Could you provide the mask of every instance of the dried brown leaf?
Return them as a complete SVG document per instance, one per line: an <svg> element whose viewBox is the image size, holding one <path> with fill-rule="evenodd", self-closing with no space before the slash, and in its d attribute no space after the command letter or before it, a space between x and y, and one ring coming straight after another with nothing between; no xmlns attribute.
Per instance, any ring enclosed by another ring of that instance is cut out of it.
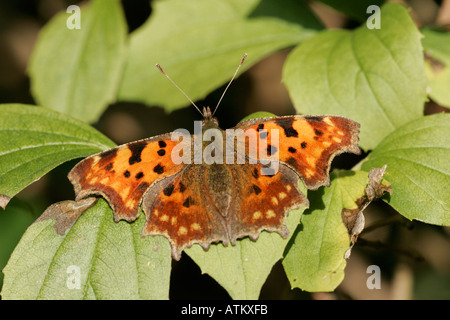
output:
<svg viewBox="0 0 450 320"><path fill-rule="evenodd" d="M76 201L69 200L63 201L53 204L47 208L44 212L35 222L44 221L42 220L52 219L56 220L54 227L57 233L63 236L67 229L71 228L73 225L84 212L93 206L94 206L98 199L94 197L90 197L88 198Z"/></svg>
<svg viewBox="0 0 450 320"><path fill-rule="evenodd" d="M351 246L344 255L347 260L351 254L351 250L357 239L359 234L363 231L365 223L365 218L363 213L366 208L373 200L381 197L386 192L392 194L392 190L390 185L386 185L382 183L384 174L388 165L385 165L381 168L375 168L371 169L368 175L368 183L365 189L365 194L356 201L358 208L354 209L343 209L341 214L343 221L347 228L351 239Z"/></svg>

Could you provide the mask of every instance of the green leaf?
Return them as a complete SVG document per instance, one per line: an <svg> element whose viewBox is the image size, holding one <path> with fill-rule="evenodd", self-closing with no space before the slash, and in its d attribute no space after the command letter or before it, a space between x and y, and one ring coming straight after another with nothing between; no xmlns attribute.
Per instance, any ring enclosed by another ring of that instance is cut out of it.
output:
<svg viewBox="0 0 450 320"><path fill-rule="evenodd" d="M126 23L119 0L95 0L82 7L80 12L80 29L69 29L66 25L74 16L65 12L60 13L53 18L42 30L31 58L28 71L31 79L31 88L33 96L39 104L73 116L87 122L95 122L106 108L108 104L115 100L123 66L125 51L125 42L127 30Z"/></svg>
<svg viewBox="0 0 450 320"><path fill-rule="evenodd" d="M253 64L271 53L298 43L311 36L321 27L307 6L292 0L274 1L256 0L239 1L233 0L217 1L203 0L173 0L154 2L153 12L148 22L131 35L129 52L118 99L144 102L148 104L164 106L169 111L185 106L189 101L169 82L165 79L154 65L158 62L171 78L194 100L202 98L230 79L244 53L249 53L242 69L247 69Z"/></svg>
<svg viewBox="0 0 450 320"><path fill-rule="evenodd" d="M268 112L260 111L256 112L255 112L243 118L240 122L242 122L251 119L259 118L276 117L276 115L272 113Z"/></svg>
<svg viewBox="0 0 450 320"><path fill-rule="evenodd" d="M141 234L145 218L143 214L132 224L122 221L114 224L112 212L106 201L100 199L95 206L85 212L65 235L58 235L53 227L54 220L50 219L41 221L30 226L17 246L4 270L5 278L2 293L2 299L168 299L171 264L169 243L162 236L141 238ZM78 274L80 281L78 290L77 281Z"/></svg>
<svg viewBox="0 0 450 320"><path fill-rule="evenodd" d="M361 171L333 171L330 176L331 180L331 187L308 192L308 197L310 201L310 209L306 210L302 216L300 226L287 249L287 253L283 261L284 268L292 288L297 287L303 290L314 292L332 291L340 284L344 277L344 269L346 265L344 255L350 246L349 234L342 220L341 213L343 208L352 209L357 208L355 201L363 195L368 179L368 173Z"/></svg>
<svg viewBox="0 0 450 320"><path fill-rule="evenodd" d="M394 208L401 214L409 219L416 219L427 223L441 225L450 225L450 139L450 114L437 114L432 116L427 116L404 125L385 138L373 151L369 156L367 161L363 163L362 168L366 170L373 167L377 167L387 164L385 179L390 182L393 192L388 202Z"/></svg>
<svg viewBox="0 0 450 320"><path fill-rule="evenodd" d="M1 114L0 121L0 194L11 198L28 185L41 177L49 171L64 162L73 159L90 155L115 146L113 142L93 128L83 122L61 114L49 109L19 104L0 105Z"/></svg>
<svg viewBox="0 0 450 320"><path fill-rule="evenodd" d="M422 41L426 54L430 57L426 59L426 72L429 83L428 82L429 88L428 89L429 95L433 100L443 106L450 107L450 92L448 89L450 86L450 32L446 32L429 29L423 29L422 33L424 37Z"/></svg>
<svg viewBox="0 0 450 320"><path fill-rule="evenodd" d="M423 105L426 98L426 83L420 34L405 7L391 2L381 8L381 29L368 29L365 24L353 31L335 30L326 31L298 46L289 56L284 67L283 78L297 111L304 114L335 114L349 117L361 124L360 144L364 149L372 149L388 134L403 124L421 117L423 113Z"/></svg>

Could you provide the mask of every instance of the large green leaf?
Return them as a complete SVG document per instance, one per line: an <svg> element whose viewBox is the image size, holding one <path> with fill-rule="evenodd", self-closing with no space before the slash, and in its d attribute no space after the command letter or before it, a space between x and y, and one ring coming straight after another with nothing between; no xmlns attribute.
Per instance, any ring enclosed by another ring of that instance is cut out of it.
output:
<svg viewBox="0 0 450 320"><path fill-rule="evenodd" d="M401 214L409 219L416 219L427 223L450 226L450 114L438 114L432 116L428 116L411 122L398 129L388 136L376 147L362 166L366 170L372 167L377 167L387 164L385 179L391 183L393 192L388 202L393 207Z"/></svg>
<svg viewBox="0 0 450 320"><path fill-rule="evenodd" d="M306 114L336 114L346 116L355 120L361 124L360 144L364 149L372 149L388 134L403 124L422 116L424 102L426 98L426 83L420 34L406 8L398 4L390 3L381 8L381 29L368 29L365 24L353 31L333 30L324 32L298 46L289 56L284 67L283 78L297 111Z"/></svg>
<svg viewBox="0 0 450 320"><path fill-rule="evenodd" d="M248 53L248 57L243 67L245 69L274 51L294 45L311 36L321 27L307 6L295 0L270 1L262 0L220 0L173 0L154 2L152 15L147 23L131 35L129 52L118 99L138 101L164 106L168 111L184 106L188 103L185 97L154 67L158 62L175 82L194 100L200 99L230 79L244 53Z"/></svg>
<svg viewBox="0 0 450 320"><path fill-rule="evenodd" d="M114 101L122 72L125 53L125 43L127 28L120 2L116 0L94 0L81 8L80 15L81 20L80 29L69 29L66 25L67 20L72 20L71 14L63 12L55 16L42 30L30 61L29 68L32 94L39 104L73 116L88 122L95 122L108 105Z"/></svg>
<svg viewBox="0 0 450 320"><path fill-rule="evenodd" d="M283 262L284 269L292 287L297 287L310 292L332 291L340 284L344 277L344 269L346 265L344 255L350 246L350 239L347 229L342 220L341 214L343 209L354 209L358 207L355 201L364 195L364 191L368 180L368 173L361 171L333 171L331 175L331 186L327 188L321 188L316 191L311 191L307 194L310 201L310 208L305 211L301 219L301 224L290 244Z"/></svg>
<svg viewBox="0 0 450 320"><path fill-rule="evenodd" d="M429 58L426 61L426 66L427 76L429 83L429 95L433 100L442 105L450 108L450 32L439 31L430 29L423 29L421 33L425 36L422 40L425 51Z"/></svg>
<svg viewBox="0 0 450 320"><path fill-rule="evenodd" d="M45 108L16 104L0 105L1 118L0 116L0 195L8 198L12 197L28 185L41 177L49 171L64 162L75 158L87 156L115 146L113 142L96 130L83 122Z"/></svg>
<svg viewBox="0 0 450 320"><path fill-rule="evenodd" d="M145 218L143 214L133 223L122 221L114 224L112 212L106 201L100 199L97 204L82 215L74 226L63 235L57 234L53 226L55 220L49 219L37 222L28 228L12 255L4 271L5 277L2 292L2 299L168 299L171 264L170 247L167 241L162 236L141 238L141 234ZM79 289L77 284L79 278Z"/></svg>

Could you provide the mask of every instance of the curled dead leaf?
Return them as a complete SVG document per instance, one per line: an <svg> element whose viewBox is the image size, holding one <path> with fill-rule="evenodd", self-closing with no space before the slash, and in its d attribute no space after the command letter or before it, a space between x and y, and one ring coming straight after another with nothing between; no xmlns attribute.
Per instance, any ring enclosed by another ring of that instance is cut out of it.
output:
<svg viewBox="0 0 450 320"><path fill-rule="evenodd" d="M93 206L94 206L98 199L94 197L90 197L88 198L76 201L69 200L63 201L50 205L44 212L35 222L44 221L42 220L52 219L56 220L54 226L56 232L60 235L64 235L67 229L70 229L73 225L84 212Z"/></svg>
<svg viewBox="0 0 450 320"><path fill-rule="evenodd" d="M386 170L387 166L386 164L381 168L375 168L371 169L368 176L369 182L366 187L365 192L368 198L371 202L373 199L379 198L386 192L392 195L392 190L390 185L386 185L382 184L384 174Z"/></svg>
<svg viewBox="0 0 450 320"><path fill-rule="evenodd" d="M373 200L381 197L386 192L392 195L392 190L390 185L383 184L383 177L386 171L387 165L385 165L381 168L372 168L368 175L368 183L365 189L365 194L356 201L358 208L354 209L343 209L341 213L343 221L346 226L350 236L351 245L344 255L345 259L348 259L351 253L351 250L357 239L359 234L363 231L365 223L365 218L363 213L366 208Z"/></svg>
<svg viewBox="0 0 450 320"><path fill-rule="evenodd" d="M5 209L7 205L11 199L12 198L8 196L3 194L0 194L0 207L2 207L5 211Z"/></svg>

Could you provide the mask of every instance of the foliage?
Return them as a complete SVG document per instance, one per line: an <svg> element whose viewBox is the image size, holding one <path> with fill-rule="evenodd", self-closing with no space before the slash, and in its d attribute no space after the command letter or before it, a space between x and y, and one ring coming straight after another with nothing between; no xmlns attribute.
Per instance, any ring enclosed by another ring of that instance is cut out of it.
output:
<svg viewBox="0 0 450 320"><path fill-rule="evenodd" d="M244 71L270 54L285 48L293 48L284 66L283 79L297 111L304 114L331 114L347 116L361 124L361 146L365 151L374 150L357 166L361 170L334 170L331 175L331 186L308 193L311 207L290 212L287 222L291 239L283 239L277 234L263 232L259 240L242 239L234 246L212 245L208 252L196 245L185 251L201 269L224 287L233 299L258 299L260 290L273 266L280 258L291 285L307 291L333 291L343 279L346 262L344 255L351 245L347 229L341 218L341 210L358 208L357 202L364 194L370 169L387 165L386 178L392 185L393 195L382 198L404 217L438 225L450 226L450 148L450 115L423 116L423 108L427 95L427 86L431 87L430 96L448 106L449 69L450 51L437 37L448 38L449 34L427 29L420 33L405 7L393 3L385 4L381 10L381 29L367 29L361 1L349 1L335 8L363 23L355 30L326 30L305 4L294 0L271 1L267 0L170 0L154 2L152 15L140 28L126 35L126 23L120 0L94 0L82 7L83 23L81 30L69 30L66 26L67 12L59 13L42 30L29 65L32 93L39 106L13 104L1 105L0 132L0 203L3 207L20 191L62 163L112 148L115 144L89 124L97 121L110 102L127 100L162 106L167 112L184 107L187 101L168 81L164 81L153 64L160 63L194 100L200 99L228 81L235 66L245 51L248 55ZM56 234L53 219L36 222L27 229L3 271L5 275L2 299L166 299L169 294L171 263L169 244L163 236L140 238L144 214L134 223L113 222L112 211L104 200L99 200L96 205L86 211L64 235ZM69 290L67 284L67 267L80 266L82 290ZM436 73L428 61L425 69L424 52L442 64L443 71ZM6 208L8 214L18 209L10 203Z"/></svg>

